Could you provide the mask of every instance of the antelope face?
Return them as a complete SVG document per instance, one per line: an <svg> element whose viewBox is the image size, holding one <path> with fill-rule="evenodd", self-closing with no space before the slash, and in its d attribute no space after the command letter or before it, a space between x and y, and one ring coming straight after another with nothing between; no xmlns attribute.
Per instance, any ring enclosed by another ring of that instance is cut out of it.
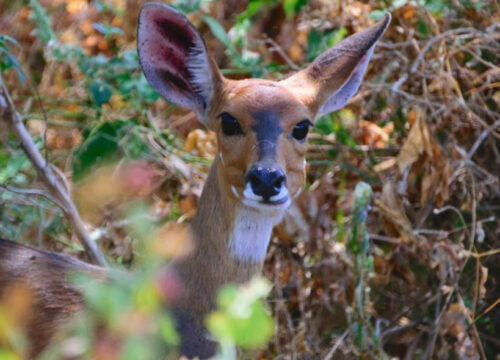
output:
<svg viewBox="0 0 500 360"><path fill-rule="evenodd" d="M216 168L220 191L248 208L253 208L265 214L284 210L304 185L305 145L306 136L313 119L319 114L329 113L343 107L358 90L377 40L382 36L390 22L390 15L371 27L340 42L322 54L310 65L289 78L279 82L256 79L235 81L224 78L208 54L202 37L184 15L167 5L148 3L142 8L139 20L138 41L139 58L146 77L152 86L167 99L176 104L192 109L206 126L217 133L219 150Z"/></svg>
<svg viewBox="0 0 500 360"><path fill-rule="evenodd" d="M212 126L217 133L219 147L218 172L219 177L231 191L231 195L244 205L265 212L274 212L286 208L304 185L305 177L305 163L306 141L309 128L312 124L310 110L290 92L278 83L263 80L252 79L227 82L223 105L219 106Z"/></svg>

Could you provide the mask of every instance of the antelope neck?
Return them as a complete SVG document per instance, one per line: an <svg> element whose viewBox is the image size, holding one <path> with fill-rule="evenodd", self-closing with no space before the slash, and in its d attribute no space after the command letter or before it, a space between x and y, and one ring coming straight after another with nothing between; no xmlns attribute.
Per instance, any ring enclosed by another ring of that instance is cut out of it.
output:
<svg viewBox="0 0 500 360"><path fill-rule="evenodd" d="M175 261L174 266L183 281L184 289L184 296L178 307L198 316L203 319L205 314L214 308L214 300L220 287L228 283L243 283L248 281L261 269L274 222L269 220L269 216L260 216L257 211L245 208L236 202L233 197L217 179L217 160L214 161L201 197L197 214L190 227L194 248L193 252L184 258Z"/></svg>
<svg viewBox="0 0 500 360"><path fill-rule="evenodd" d="M217 261L224 257L231 263L248 263L249 266L256 265L260 266L264 259L271 235L273 226L281 219L282 211L272 212L262 212L244 205L236 201L233 194L225 188L227 185L217 180L217 159L211 170L200 200L200 206L192 226L196 248L205 255L209 254L208 248L214 248L217 252Z"/></svg>
<svg viewBox="0 0 500 360"><path fill-rule="evenodd" d="M194 247L193 252L183 258L176 259L173 265L181 279L183 287L182 296L171 305L182 338L181 351L190 357L196 355L207 358L214 354L215 344L208 339L204 325L205 316L216 308L215 299L220 288L227 283L242 283L247 281L255 274L261 270L262 262L241 261L236 257L231 255L230 245L235 226L235 215L238 207L223 185L217 180L217 158L213 164L203 190L196 215L190 227L191 236Z"/></svg>

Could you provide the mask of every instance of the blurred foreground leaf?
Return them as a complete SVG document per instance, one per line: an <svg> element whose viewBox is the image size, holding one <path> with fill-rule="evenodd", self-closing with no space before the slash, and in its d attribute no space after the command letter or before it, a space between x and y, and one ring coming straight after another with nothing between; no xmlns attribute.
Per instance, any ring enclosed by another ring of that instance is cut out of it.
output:
<svg viewBox="0 0 500 360"><path fill-rule="evenodd" d="M29 5L32 11L31 16L31 20L35 22L36 25L35 32L37 36L44 45L48 44L57 40L57 38L51 27L51 23L50 19L47 14L45 9L41 5L38 0L30 0Z"/></svg>
<svg viewBox="0 0 500 360"><path fill-rule="evenodd" d="M207 321L208 328L223 345L228 343L240 346L247 349L250 349L265 345L270 339L274 332L274 322L271 316L268 312L263 301L269 293L271 289L270 283L266 280L262 278L255 278L249 283L239 288L233 285L229 285L223 288L220 292L217 301L219 310L208 316Z"/></svg>
<svg viewBox="0 0 500 360"><path fill-rule="evenodd" d="M12 68L16 71L19 79L24 84L25 77L18 60L10 51L8 44L12 44L20 47L19 43L13 38L9 36L5 35L0 35L0 71L3 71Z"/></svg>

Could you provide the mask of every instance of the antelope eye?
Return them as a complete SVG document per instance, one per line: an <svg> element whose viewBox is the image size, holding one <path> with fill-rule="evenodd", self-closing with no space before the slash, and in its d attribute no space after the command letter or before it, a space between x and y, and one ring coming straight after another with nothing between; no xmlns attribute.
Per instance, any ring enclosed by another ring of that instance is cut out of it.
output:
<svg viewBox="0 0 500 360"><path fill-rule="evenodd" d="M308 134L309 128L313 124L308 120L304 120L297 124L293 129L291 134L295 139L300 140L304 140Z"/></svg>
<svg viewBox="0 0 500 360"><path fill-rule="evenodd" d="M238 122L233 116L226 112L225 112L220 115L223 134L227 136L239 135L243 134L243 130Z"/></svg>

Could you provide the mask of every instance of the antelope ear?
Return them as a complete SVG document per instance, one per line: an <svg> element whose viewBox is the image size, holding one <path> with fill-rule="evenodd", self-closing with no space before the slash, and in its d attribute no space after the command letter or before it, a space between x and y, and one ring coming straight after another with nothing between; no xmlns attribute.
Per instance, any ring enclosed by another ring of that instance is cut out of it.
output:
<svg viewBox="0 0 500 360"><path fill-rule="evenodd" d="M142 7L139 17L138 34L138 52L141 65L148 82L167 100L182 107L190 108L196 113L200 121L204 122L209 112L213 98L221 83L222 75L213 61L209 58L205 44L200 34L184 15L167 5L156 3L148 3Z"/></svg>
<svg viewBox="0 0 500 360"><path fill-rule="evenodd" d="M363 31L350 36L322 54L305 69L282 81L281 84L292 90L310 109L312 113L317 115L326 114L339 109L346 105L351 98L358 90L377 41L385 32L391 20L389 12L380 22Z"/></svg>

